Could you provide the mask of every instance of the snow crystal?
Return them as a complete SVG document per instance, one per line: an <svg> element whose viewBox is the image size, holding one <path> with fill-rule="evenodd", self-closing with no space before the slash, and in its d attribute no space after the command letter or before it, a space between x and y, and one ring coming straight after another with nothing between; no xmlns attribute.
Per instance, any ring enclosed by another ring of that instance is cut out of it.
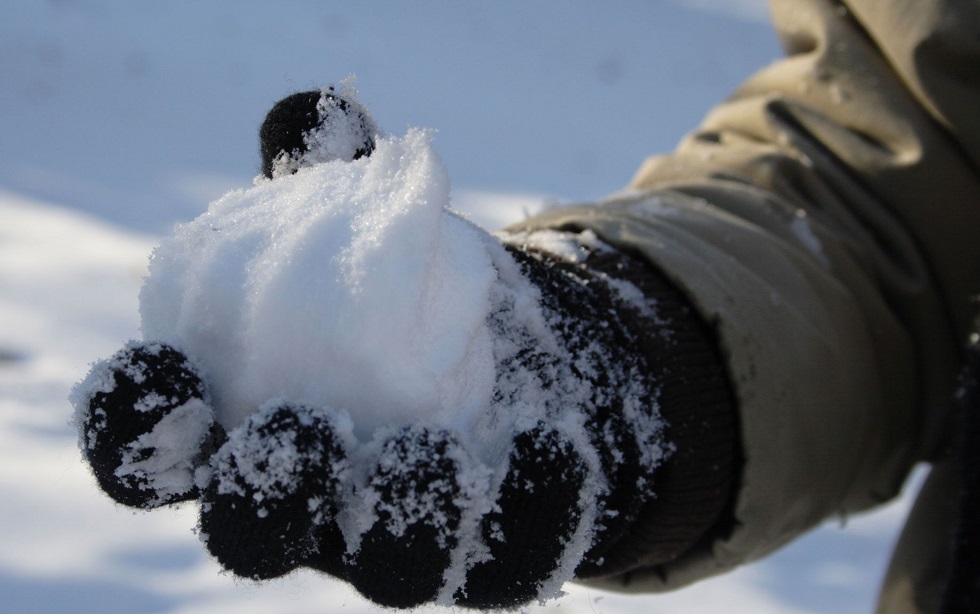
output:
<svg viewBox="0 0 980 614"><path fill-rule="evenodd" d="M139 399L134 406L135 411L147 413L156 410L169 404L171 404L171 400L156 392L150 392Z"/></svg>

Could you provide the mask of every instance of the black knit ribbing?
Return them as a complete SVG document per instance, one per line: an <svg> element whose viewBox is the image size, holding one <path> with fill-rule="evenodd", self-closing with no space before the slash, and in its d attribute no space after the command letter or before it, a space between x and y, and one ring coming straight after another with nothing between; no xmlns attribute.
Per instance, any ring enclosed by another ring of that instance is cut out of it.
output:
<svg viewBox="0 0 980 614"><path fill-rule="evenodd" d="M608 576L641 565L647 566L670 561L684 553L706 536L725 533L731 527L733 506L743 459L736 400L715 333L695 310L688 299L657 270L639 257L597 251L588 260L589 267L634 284L655 306L658 322L641 319L635 320L642 341L641 346L661 384L659 409L667 424L666 438L674 447L674 453L658 470L653 489L657 497L647 499L628 533L614 548L596 573ZM670 336L658 334L666 326Z"/></svg>
<svg viewBox="0 0 980 614"><path fill-rule="evenodd" d="M626 459L607 477L613 487L604 504L611 513L597 528L597 539L576 572L582 578L611 575L634 568L672 560L690 548L723 518L734 494L741 457L735 401L713 331L692 308L689 301L662 274L640 258L610 250L592 251L581 264L539 256L515 255L526 267L526 274L542 290L544 306L564 313L562 320L571 324L561 333L571 346L584 339L605 345L610 368L622 369L629 362L635 377L647 378L658 395L650 400L666 423L666 439L675 451L649 478L636 464L638 451L632 449L625 425L609 427L622 419L614 389L592 422L596 436L592 438L601 458L623 453ZM622 298L612 286L618 281L628 282L638 288L652 309L648 313ZM617 432L613 450L602 433ZM648 480L648 486L637 488L637 481Z"/></svg>

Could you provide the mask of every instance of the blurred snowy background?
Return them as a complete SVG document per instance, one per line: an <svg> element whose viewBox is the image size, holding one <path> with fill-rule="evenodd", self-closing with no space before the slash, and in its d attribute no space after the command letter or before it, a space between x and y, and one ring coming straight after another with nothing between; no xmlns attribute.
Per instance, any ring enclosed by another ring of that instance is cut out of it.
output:
<svg viewBox="0 0 980 614"><path fill-rule="evenodd" d="M92 362L138 334L136 298L149 251L174 222L194 217L226 190L247 185L258 171L256 129L268 107L281 96L355 74L361 97L387 131L401 134L411 125L438 129L435 143L453 180L455 204L491 227L516 219L548 202L586 201L622 188L645 155L668 150L746 75L780 56L762 0L420 2L189 1L23 0L0 6L0 614L121 612L135 614L377 612L345 586L314 574L298 574L258 587L220 574L192 533L193 506L140 515L115 505L99 493L76 451L66 395ZM611 614L630 612L858 613L871 611L880 576L908 504L908 497L873 514L830 524L762 563L667 596L623 596L570 586L568 597L532 610Z"/></svg>

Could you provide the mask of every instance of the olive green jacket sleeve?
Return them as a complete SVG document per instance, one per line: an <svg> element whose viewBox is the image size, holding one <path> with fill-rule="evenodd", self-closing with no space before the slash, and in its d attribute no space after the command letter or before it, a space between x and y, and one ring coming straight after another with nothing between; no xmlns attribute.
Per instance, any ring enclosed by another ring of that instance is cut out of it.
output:
<svg viewBox="0 0 980 614"><path fill-rule="evenodd" d="M609 243L645 256L683 289L704 317L716 326L739 405L745 461L735 508L736 524L730 534L695 548L669 564L650 567L640 560L633 571L592 582L611 589L645 591L670 590L762 557L829 517L863 510L894 497L917 460L941 461L949 452L947 442L960 335L967 329L969 298L980 286L980 4L974 0L773 0L773 17L788 57L759 72L712 112L673 154L647 159L627 191L596 205L554 209L523 224L522 228L589 228ZM911 588L938 574L897 561L881 603L894 602L891 611L930 611L910 604L935 588ZM917 540L912 526L907 561L936 560L942 539Z"/></svg>

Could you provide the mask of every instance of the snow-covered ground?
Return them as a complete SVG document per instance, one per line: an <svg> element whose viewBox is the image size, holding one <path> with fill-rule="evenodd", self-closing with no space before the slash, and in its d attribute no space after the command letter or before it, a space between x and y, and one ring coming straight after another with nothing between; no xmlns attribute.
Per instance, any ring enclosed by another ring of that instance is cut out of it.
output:
<svg viewBox="0 0 980 614"><path fill-rule="evenodd" d="M285 93L356 73L362 98L381 123L397 133L414 124L438 128L436 142L454 186L454 204L490 228L521 217L548 200L587 200L615 190L625 183L644 155L667 149L740 79L778 54L757 2L630 2L611 12L601 2L499 4L439 3L333 5L301 2L127 3L93 0L4 3L0 13L0 225L0 613L166 613L379 611L341 584L307 572L261 586L237 582L219 572L191 531L195 522L193 506L145 514L121 508L102 495L78 457L66 396L94 359L108 355L137 333L137 296L149 252L174 221L191 218L227 188L247 185L257 168L255 127L269 104ZM869 613L884 566L908 504L908 497L873 514L830 524L761 563L670 595L623 596L569 586L569 596L538 609L601 614L636 612Z"/></svg>

